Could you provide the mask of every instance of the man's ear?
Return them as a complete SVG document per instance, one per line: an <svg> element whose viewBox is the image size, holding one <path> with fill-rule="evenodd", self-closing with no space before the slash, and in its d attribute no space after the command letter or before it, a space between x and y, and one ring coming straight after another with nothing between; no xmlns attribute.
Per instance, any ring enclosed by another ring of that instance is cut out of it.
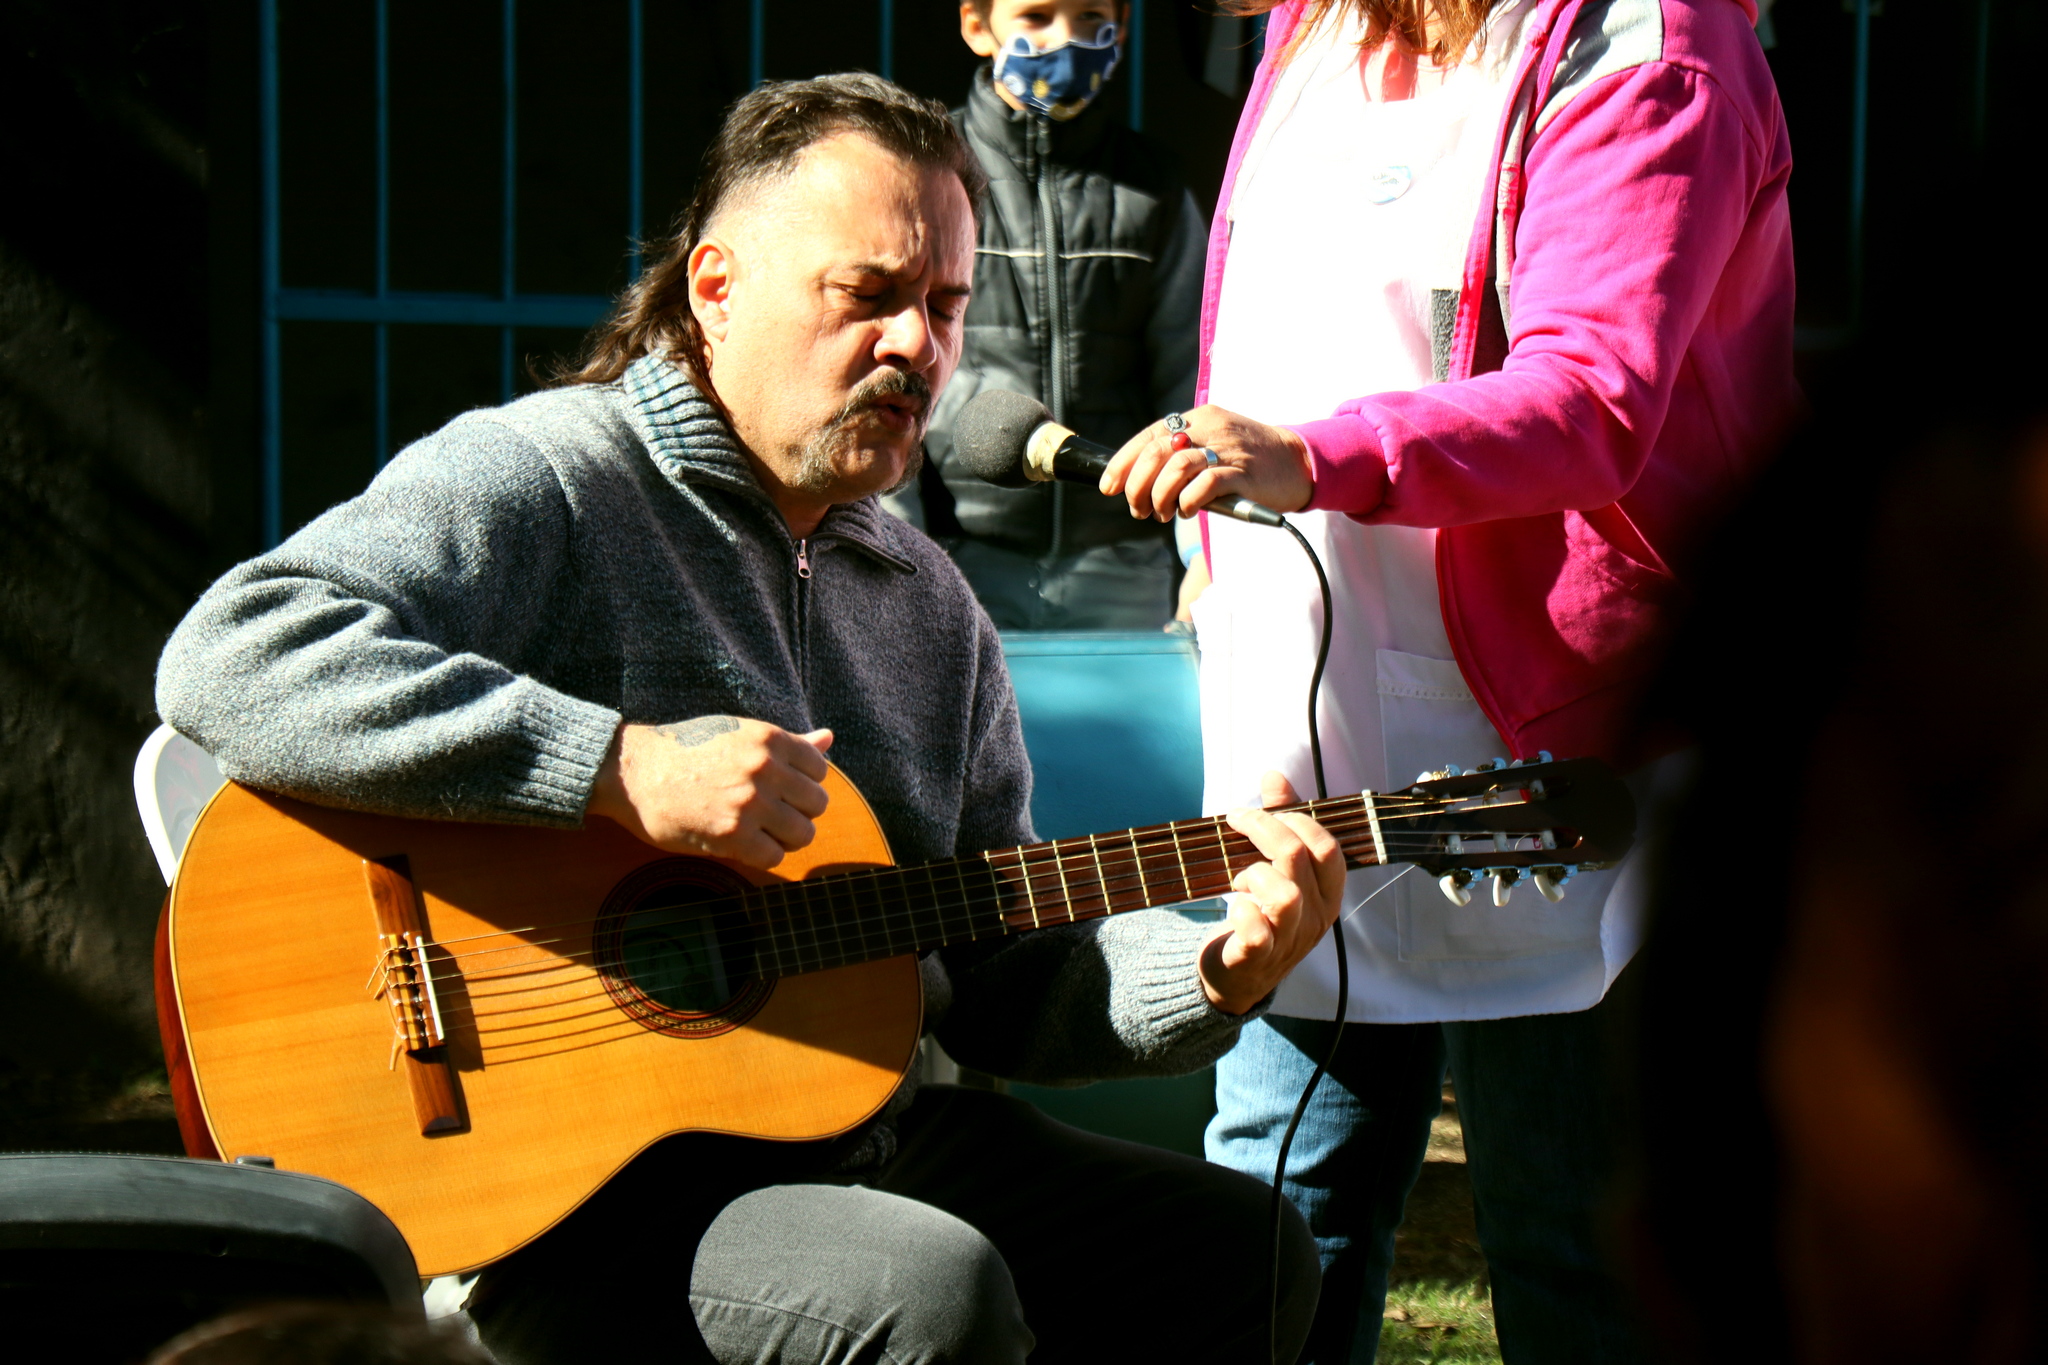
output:
<svg viewBox="0 0 2048 1365"><path fill-rule="evenodd" d="M707 340L720 341L724 339L730 323L729 298L735 275L735 263L731 250L721 242L708 238L699 242L691 252L688 264L688 291L691 310Z"/></svg>
<svg viewBox="0 0 2048 1365"><path fill-rule="evenodd" d="M977 9L972 0L962 0L959 10L961 36L973 52L982 57L992 57L998 48L993 34Z"/></svg>

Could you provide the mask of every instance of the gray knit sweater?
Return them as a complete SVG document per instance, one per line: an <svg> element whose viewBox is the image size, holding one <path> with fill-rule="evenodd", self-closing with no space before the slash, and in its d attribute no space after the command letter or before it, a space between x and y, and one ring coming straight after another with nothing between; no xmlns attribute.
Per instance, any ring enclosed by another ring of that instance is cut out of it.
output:
<svg viewBox="0 0 2048 1365"><path fill-rule="evenodd" d="M1029 774L1015 703L996 634L947 556L922 534L879 511L873 499L835 507L802 548L760 488L728 427L671 364L645 357L616 384L551 391L461 417L400 453L362 495L329 511L272 552L235 568L207 592L170 639L159 668L158 707L166 721L210 751L230 777L318 802L410 816L576 826L618 726L728 713L836 735L831 757L868 797L900 863L1029 841ZM945 1049L964 1065L1048 1084L1193 1070L1229 1048L1242 1021L1210 1007L1193 968L1202 931L1172 913L1144 912L945 951L943 974L927 969L929 1016Z"/></svg>

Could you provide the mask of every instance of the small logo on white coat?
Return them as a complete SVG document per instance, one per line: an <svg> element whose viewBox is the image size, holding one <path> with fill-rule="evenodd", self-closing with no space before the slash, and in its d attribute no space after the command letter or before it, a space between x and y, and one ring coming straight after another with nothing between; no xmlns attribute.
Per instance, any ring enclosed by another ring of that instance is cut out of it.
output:
<svg viewBox="0 0 2048 1365"><path fill-rule="evenodd" d="M1368 201L1378 206L1390 203L1404 195L1414 182L1410 168L1404 165L1384 166L1369 172L1366 177L1366 190Z"/></svg>

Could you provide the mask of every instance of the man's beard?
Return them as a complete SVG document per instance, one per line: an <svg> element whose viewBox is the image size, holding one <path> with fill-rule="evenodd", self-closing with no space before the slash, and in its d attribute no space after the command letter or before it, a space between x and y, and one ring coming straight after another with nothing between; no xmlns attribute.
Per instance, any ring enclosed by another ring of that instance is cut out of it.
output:
<svg viewBox="0 0 2048 1365"><path fill-rule="evenodd" d="M904 473L886 492L892 492L916 481L923 462L922 442L931 414L931 383L920 373L892 369L881 371L862 383L844 406L821 426L797 453L796 470L788 482L793 489L815 495L830 494L843 480L836 457L849 452L858 438L857 426L884 397L913 397L921 402Z"/></svg>

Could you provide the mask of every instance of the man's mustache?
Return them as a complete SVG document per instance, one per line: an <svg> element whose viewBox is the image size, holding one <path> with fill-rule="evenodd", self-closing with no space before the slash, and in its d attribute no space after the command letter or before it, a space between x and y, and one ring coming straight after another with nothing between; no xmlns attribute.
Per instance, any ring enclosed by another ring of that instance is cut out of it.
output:
<svg viewBox="0 0 2048 1365"><path fill-rule="evenodd" d="M892 398L909 398L915 400L915 413L921 419L929 412L933 390L925 376L918 372L890 369L881 371L862 382L829 425L835 427Z"/></svg>

